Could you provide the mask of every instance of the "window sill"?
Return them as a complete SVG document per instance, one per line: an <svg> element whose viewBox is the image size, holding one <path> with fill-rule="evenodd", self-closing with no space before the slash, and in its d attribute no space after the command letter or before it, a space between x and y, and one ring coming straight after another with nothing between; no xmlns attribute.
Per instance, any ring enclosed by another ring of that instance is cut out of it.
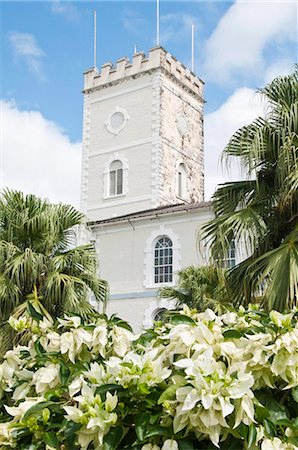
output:
<svg viewBox="0 0 298 450"><path fill-rule="evenodd" d="M156 283L152 283L144 286L146 290L147 289L158 289L164 287L171 287L175 286L175 282L173 280L172 282Z"/></svg>
<svg viewBox="0 0 298 450"><path fill-rule="evenodd" d="M120 194L109 196L103 196L103 199L106 200L111 199L115 199L123 197L126 197L127 194L123 193L121 194Z"/></svg>

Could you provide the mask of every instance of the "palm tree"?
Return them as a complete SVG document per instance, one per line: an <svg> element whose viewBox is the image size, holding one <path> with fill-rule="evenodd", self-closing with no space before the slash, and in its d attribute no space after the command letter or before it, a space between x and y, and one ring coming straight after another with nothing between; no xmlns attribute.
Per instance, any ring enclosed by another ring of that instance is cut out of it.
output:
<svg viewBox="0 0 298 450"><path fill-rule="evenodd" d="M236 304L246 304L263 290L264 305L270 310L274 308L282 311L298 304L298 91L298 66L296 66L294 73L288 76L277 78L258 92L263 96L266 106L265 118L259 117L249 125L242 128L233 135L224 151L223 156L229 160L237 157L247 174L246 180L226 183L220 186L212 198L215 214L215 218L204 226L203 233L210 245L214 261L220 261L224 257L233 238L237 242L245 240L249 257L228 272L233 291L233 297Z"/></svg>
<svg viewBox="0 0 298 450"><path fill-rule="evenodd" d="M159 297L166 298L176 299L177 308L185 304L191 308L195 308L200 311L210 308L220 313L231 306L229 289L226 276L226 271L220 268L213 266L190 266L183 269L178 272L178 282L176 287L164 287L159 290Z"/></svg>
<svg viewBox="0 0 298 450"><path fill-rule="evenodd" d="M0 198L0 311L1 323L5 322L15 310L22 311L26 306L28 298L35 292L35 301L40 303L39 307L44 308L55 317L60 316L66 312L76 312L84 316L95 311L88 300L88 293L92 292L96 300L105 302L107 291L107 283L98 278L95 248L90 244L74 247L74 228L83 222L84 216L71 206L62 204L52 204L33 195L24 195L20 192L5 190Z"/></svg>

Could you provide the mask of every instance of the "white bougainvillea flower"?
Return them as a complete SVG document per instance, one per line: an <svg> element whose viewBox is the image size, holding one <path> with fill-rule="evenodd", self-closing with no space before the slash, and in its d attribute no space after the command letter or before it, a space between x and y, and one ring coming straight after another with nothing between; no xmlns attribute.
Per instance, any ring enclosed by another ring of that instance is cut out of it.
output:
<svg viewBox="0 0 298 450"><path fill-rule="evenodd" d="M18 318L11 316L8 321L9 324L14 330L18 332L22 332L26 330L30 325L30 321L27 316L22 316Z"/></svg>
<svg viewBox="0 0 298 450"><path fill-rule="evenodd" d="M117 414L113 412L117 405L118 401L117 394L113 395L108 392L105 401L102 401L101 397L94 393L95 389L88 386L85 382L82 387L80 396L76 396L73 400L77 402L79 406L64 406L64 409L67 414L66 419L72 420L73 422L82 424L82 427L78 431L78 441L82 448L87 449L90 442L94 442L95 448L101 448L104 436L108 433L109 429L116 423L118 418Z"/></svg>
<svg viewBox="0 0 298 450"><path fill-rule="evenodd" d="M82 418L84 415L83 411L76 407L72 406L64 406L63 408L67 414L67 416L65 416L65 418L77 423L80 423Z"/></svg>
<svg viewBox="0 0 298 450"><path fill-rule="evenodd" d="M44 318L40 321L38 323L39 328L42 333L46 333L53 329L54 321L49 317L42 317Z"/></svg>
<svg viewBox="0 0 298 450"><path fill-rule="evenodd" d="M179 450L178 444L177 441L170 439L169 439L165 441L161 449L162 450Z"/></svg>
<svg viewBox="0 0 298 450"><path fill-rule="evenodd" d="M30 391L31 385L28 383L25 382L16 387L12 396L12 399L16 401L24 399Z"/></svg>
<svg viewBox="0 0 298 450"><path fill-rule="evenodd" d="M90 370L88 371L84 371L83 374L91 383L95 385L99 385L104 384L106 376L106 374L104 369L102 365L100 365L96 362L92 362L90 365Z"/></svg>
<svg viewBox="0 0 298 450"><path fill-rule="evenodd" d="M66 332L61 335L60 340L61 338L61 354L68 354L69 360L73 363L75 363L75 358L76 354L75 347L74 337L72 332Z"/></svg>
<svg viewBox="0 0 298 450"><path fill-rule="evenodd" d="M116 394L114 395L110 394L110 392L107 392L107 394L105 404L105 408L107 412L112 412L116 407L118 402L118 398Z"/></svg>
<svg viewBox="0 0 298 450"><path fill-rule="evenodd" d="M40 342L43 347L49 352L60 352L61 344L61 335L54 331L51 331L46 334L46 336L41 337Z"/></svg>
<svg viewBox="0 0 298 450"><path fill-rule="evenodd" d="M10 447L12 448L16 448L13 436L13 432L14 430L10 423L9 422L7 423L0 423L0 448L6 448Z"/></svg>
<svg viewBox="0 0 298 450"><path fill-rule="evenodd" d="M81 318L77 316L72 316L70 317L66 315L64 315L64 319L58 318L59 326L59 327L72 328L78 328L81 324Z"/></svg>
<svg viewBox="0 0 298 450"><path fill-rule="evenodd" d="M72 397L80 391L84 383L84 376L82 375L78 376L80 377L75 378L72 382L68 387L68 389L70 397Z"/></svg>
<svg viewBox="0 0 298 450"><path fill-rule="evenodd" d="M103 357L105 357L105 348L108 342L108 332L106 324L102 324L97 326L96 326L93 331L92 340L92 348L93 352L97 352Z"/></svg>
<svg viewBox="0 0 298 450"><path fill-rule="evenodd" d="M6 410L8 414L16 418L21 418L30 408L36 404L45 400L43 397L38 397L34 398L28 398L23 402L22 402L16 407L10 407L6 405L4 405Z"/></svg>
<svg viewBox="0 0 298 450"><path fill-rule="evenodd" d="M275 310L270 312L269 316L272 322L278 327L283 329L291 327L291 322L293 318L294 313L284 314L283 314Z"/></svg>
<svg viewBox="0 0 298 450"><path fill-rule="evenodd" d="M32 384L35 385L36 392L39 394L44 393L48 390L52 389L58 385L60 381L60 364L53 364L51 363L46 366L39 369L33 374Z"/></svg>
<svg viewBox="0 0 298 450"><path fill-rule="evenodd" d="M121 327L119 327L115 325L112 330L111 335L112 340L113 344L113 349L117 356L122 357L131 349L131 344L134 338L133 333Z"/></svg>
<svg viewBox="0 0 298 450"><path fill-rule="evenodd" d="M289 443L283 442L277 437L275 437L271 440L272 439L264 439L261 446L261 450L297 450L298 446L297 448L295 445Z"/></svg>

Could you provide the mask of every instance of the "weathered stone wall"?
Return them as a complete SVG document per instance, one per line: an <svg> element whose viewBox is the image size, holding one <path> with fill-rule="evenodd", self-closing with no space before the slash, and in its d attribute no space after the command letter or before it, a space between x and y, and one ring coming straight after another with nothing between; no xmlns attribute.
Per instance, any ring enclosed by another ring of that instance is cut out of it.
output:
<svg viewBox="0 0 298 450"><path fill-rule="evenodd" d="M187 194L185 200L190 203L204 200L204 154L203 131L203 100L199 97L187 92L182 85L169 78L166 74L161 75L160 100L160 136L161 140L160 171L160 204L175 203L179 202L177 195L178 175L177 170L180 163L184 164L187 174Z"/></svg>

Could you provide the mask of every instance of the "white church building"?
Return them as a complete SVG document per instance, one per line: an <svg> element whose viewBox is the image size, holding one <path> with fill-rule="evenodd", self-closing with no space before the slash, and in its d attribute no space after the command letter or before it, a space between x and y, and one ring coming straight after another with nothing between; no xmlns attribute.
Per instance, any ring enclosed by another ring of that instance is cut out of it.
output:
<svg viewBox="0 0 298 450"><path fill-rule="evenodd" d="M204 114L203 81L163 48L157 47L150 50L148 56L141 52L134 54L131 61L126 58L119 59L114 67L111 62L104 64L99 72L95 67L84 73L83 153L82 162L81 208L86 215L91 238L95 242L100 264L100 276L108 281L110 288L110 299L108 305L108 314L114 313L130 322L135 331L151 325L161 309L173 307L173 302L158 298L159 287L176 284L177 271L190 265L206 265L206 256L200 247L200 230L203 224L212 218L211 203L204 201ZM230 257L235 259L235 251Z"/></svg>

